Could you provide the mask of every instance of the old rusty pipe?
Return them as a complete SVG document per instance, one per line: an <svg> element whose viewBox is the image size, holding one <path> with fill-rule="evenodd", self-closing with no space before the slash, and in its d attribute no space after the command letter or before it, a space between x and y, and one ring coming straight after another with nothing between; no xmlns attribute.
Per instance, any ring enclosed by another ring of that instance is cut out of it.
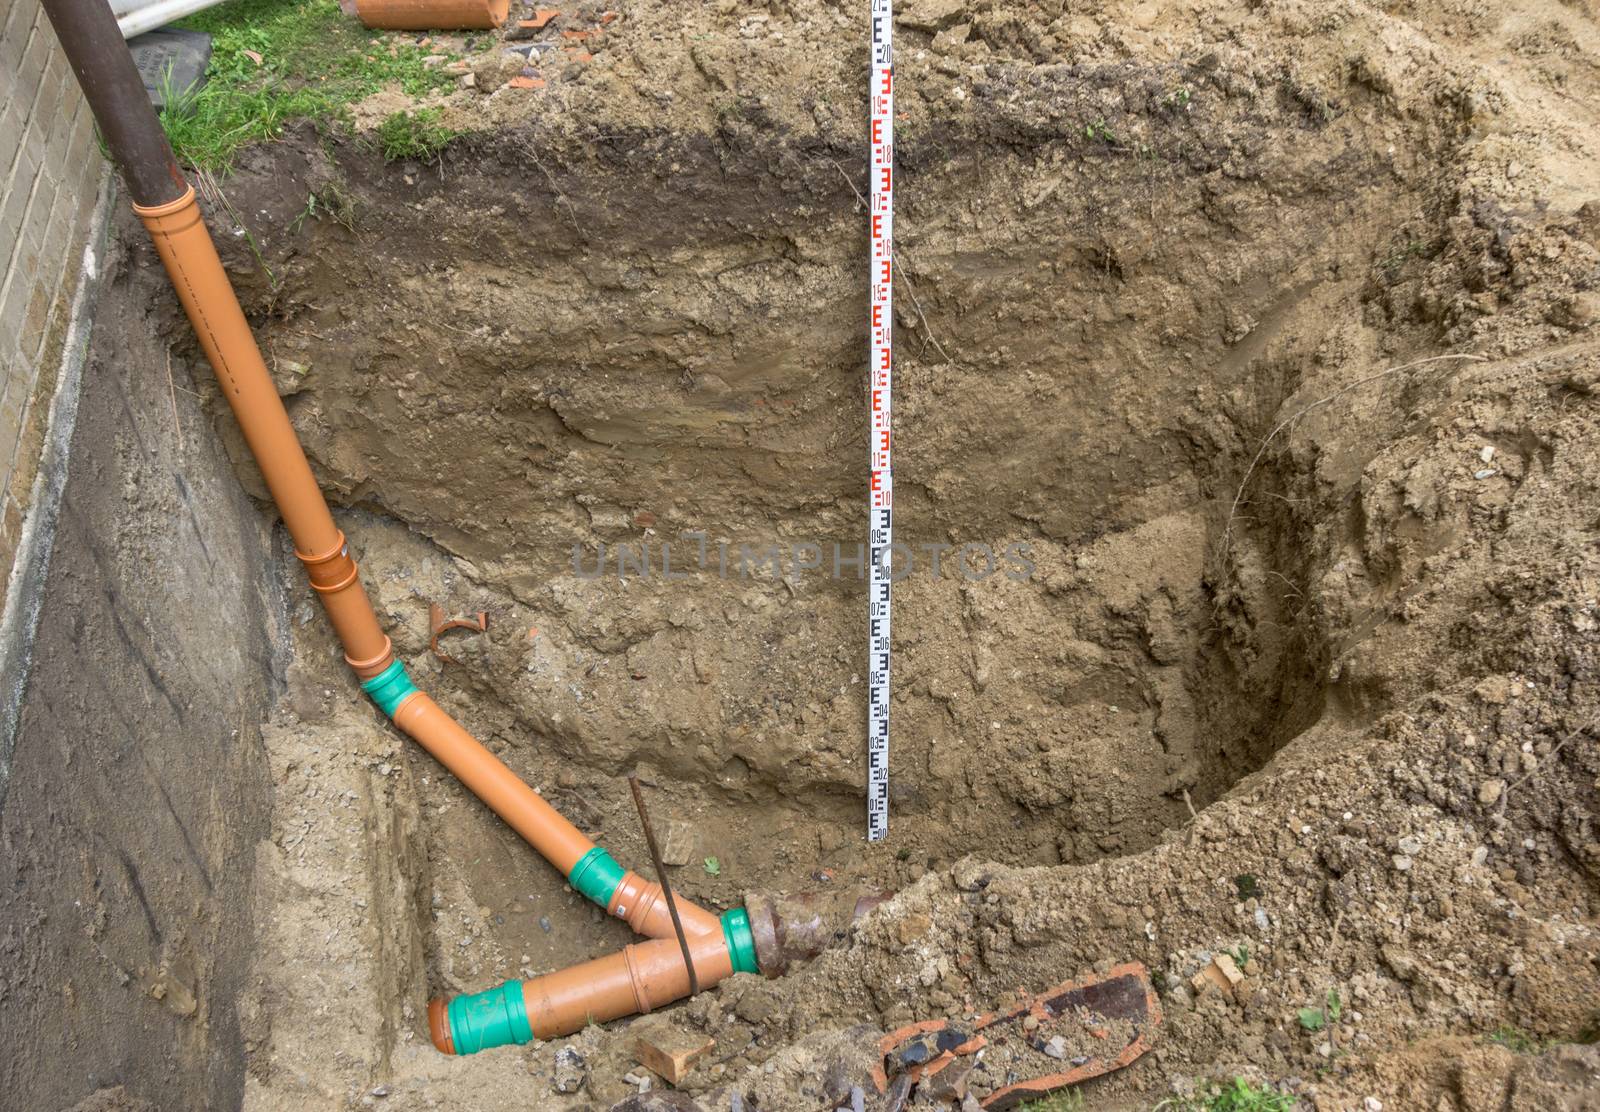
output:
<svg viewBox="0 0 1600 1112"><path fill-rule="evenodd" d="M840 890L817 890L794 893L747 893L745 904L760 972L769 977L782 976L794 962L806 961L818 955L848 927L890 897L882 892L847 888Z"/></svg>

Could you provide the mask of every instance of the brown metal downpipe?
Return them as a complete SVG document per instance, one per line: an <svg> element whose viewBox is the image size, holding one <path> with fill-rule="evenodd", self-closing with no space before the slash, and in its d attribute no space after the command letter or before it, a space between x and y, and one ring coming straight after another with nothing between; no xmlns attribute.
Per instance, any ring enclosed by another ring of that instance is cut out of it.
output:
<svg viewBox="0 0 1600 1112"><path fill-rule="evenodd" d="M590 897L649 937L669 937L673 931L658 885L622 869L405 677L377 620L342 532L338 529L270 377L200 213L193 190L179 168L106 0L42 0L43 6L173 284L293 540L296 551L343 645L347 661L391 717ZM722 924L713 914L681 900L686 931L720 938ZM582 884L573 872L586 861Z"/></svg>
<svg viewBox="0 0 1600 1112"><path fill-rule="evenodd" d="M101 0L41 0L93 113L98 127L120 169L135 204L157 206L179 199L189 187L177 164L109 5Z"/></svg>

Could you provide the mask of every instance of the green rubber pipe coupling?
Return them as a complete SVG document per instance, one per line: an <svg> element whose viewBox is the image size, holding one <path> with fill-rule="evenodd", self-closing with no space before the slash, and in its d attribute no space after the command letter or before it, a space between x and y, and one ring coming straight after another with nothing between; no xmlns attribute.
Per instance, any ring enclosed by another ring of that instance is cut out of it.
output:
<svg viewBox="0 0 1600 1112"><path fill-rule="evenodd" d="M732 962L733 972L754 973L759 972L754 940L747 911L743 908L735 908L724 912L720 918L726 943Z"/></svg>
<svg viewBox="0 0 1600 1112"><path fill-rule="evenodd" d="M419 691L412 682L404 666L399 660L395 660L381 673L362 683L362 688L391 719L408 696Z"/></svg>
<svg viewBox="0 0 1600 1112"><path fill-rule="evenodd" d="M526 1008L522 980L513 980L481 993L457 996L449 1004L447 1013L451 1040L457 1054L463 1055L513 1043L524 1044L532 1040L533 1032Z"/></svg>
<svg viewBox="0 0 1600 1112"><path fill-rule="evenodd" d="M607 851L596 846L581 857L568 874L568 882L574 889L605 910L609 908L611 898L625 876L625 870Z"/></svg>

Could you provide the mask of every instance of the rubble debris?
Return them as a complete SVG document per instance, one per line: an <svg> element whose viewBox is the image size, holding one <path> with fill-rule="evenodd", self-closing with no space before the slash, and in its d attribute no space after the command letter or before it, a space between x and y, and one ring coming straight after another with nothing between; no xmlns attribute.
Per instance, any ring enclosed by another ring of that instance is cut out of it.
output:
<svg viewBox="0 0 1600 1112"><path fill-rule="evenodd" d="M873 1079L889 1108L902 1107L914 1086L917 1099L967 1103L970 1095L983 1110L1003 1110L1128 1065L1150 1048L1150 1032L1162 1021L1159 1004L1145 967L1137 962L1114 966L1107 974L1066 982L1030 998L1006 1012L981 1017L968 1029L944 1020L921 1021L885 1035L878 1046L884 1062ZM1215 977L1224 984L1231 984L1228 973L1217 967ZM1228 957L1226 965L1242 981L1236 962Z"/></svg>
<svg viewBox="0 0 1600 1112"><path fill-rule="evenodd" d="M1238 986L1244 980L1244 976L1233 956L1228 953L1222 952L1214 955L1211 963L1222 975L1226 982L1226 986L1230 991Z"/></svg>
<svg viewBox="0 0 1600 1112"><path fill-rule="evenodd" d="M609 1112L704 1112L704 1106L683 1094L668 1090L647 1090L634 1095L612 1106Z"/></svg>
<svg viewBox="0 0 1600 1112"><path fill-rule="evenodd" d="M574 1046L569 1044L557 1050L553 1065L551 1087L554 1092L564 1094L576 1093L582 1089L587 1082L588 1074L587 1063L584 1057Z"/></svg>
<svg viewBox="0 0 1600 1112"><path fill-rule="evenodd" d="M697 858L698 841L695 828L692 824L679 820L671 820L666 823L661 847L663 864L671 866L680 866L689 864Z"/></svg>

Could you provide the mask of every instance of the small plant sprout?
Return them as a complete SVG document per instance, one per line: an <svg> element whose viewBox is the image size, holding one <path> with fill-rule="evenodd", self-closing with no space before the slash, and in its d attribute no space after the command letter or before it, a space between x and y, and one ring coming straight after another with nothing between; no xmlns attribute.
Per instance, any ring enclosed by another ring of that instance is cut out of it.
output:
<svg viewBox="0 0 1600 1112"><path fill-rule="evenodd" d="M1306 1031L1315 1033L1321 1031L1329 1025L1338 1022L1342 1014L1342 1005L1337 989L1329 989L1322 1007L1300 1009L1297 1014L1299 1023Z"/></svg>
<svg viewBox="0 0 1600 1112"><path fill-rule="evenodd" d="M1511 1026L1501 1026L1488 1036L1488 1041L1518 1054L1530 1054L1537 1053L1543 1049L1543 1045L1537 1038L1518 1028Z"/></svg>
<svg viewBox="0 0 1600 1112"><path fill-rule="evenodd" d="M1108 126L1102 118L1085 126L1085 136L1092 141L1097 141L1109 144L1116 144L1118 140L1116 135Z"/></svg>
<svg viewBox="0 0 1600 1112"><path fill-rule="evenodd" d="M710 876L715 877L720 875L721 871L721 866L717 857L713 856L705 857L703 864L705 872Z"/></svg>

